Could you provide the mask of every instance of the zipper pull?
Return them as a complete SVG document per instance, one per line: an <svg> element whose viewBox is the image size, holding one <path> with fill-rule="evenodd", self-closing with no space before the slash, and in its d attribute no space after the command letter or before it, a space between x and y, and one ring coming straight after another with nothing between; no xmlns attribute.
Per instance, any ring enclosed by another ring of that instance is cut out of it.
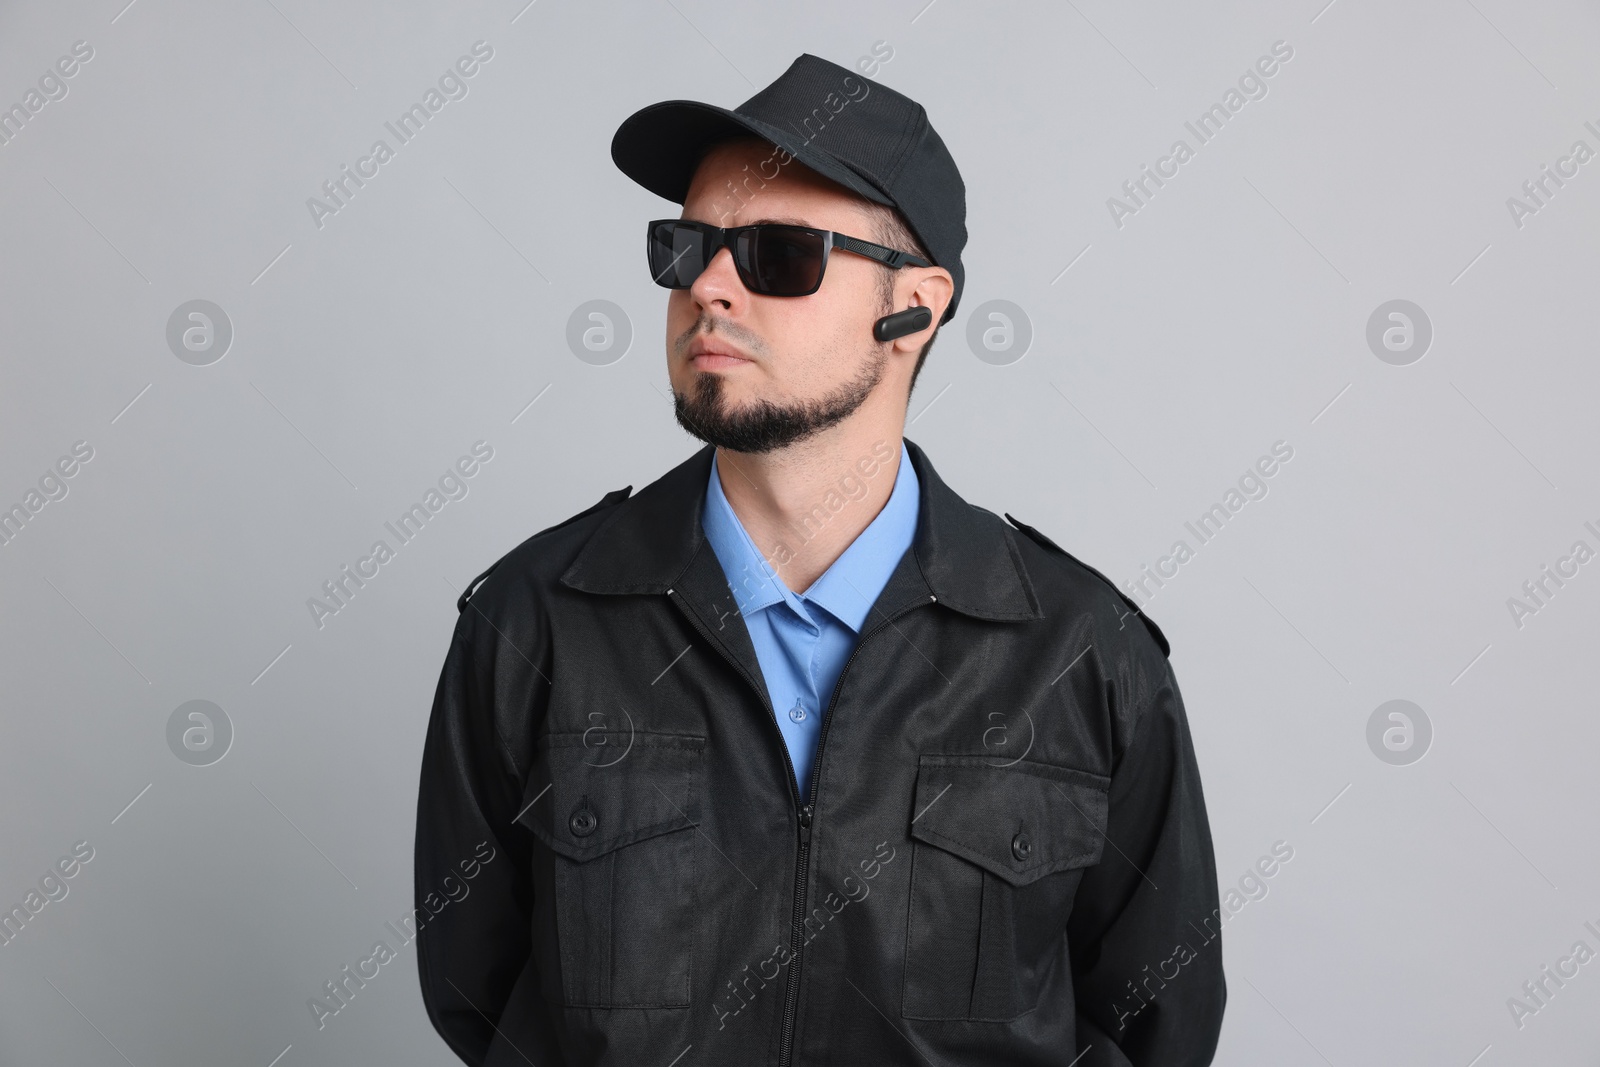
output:
<svg viewBox="0 0 1600 1067"><path fill-rule="evenodd" d="M798 819L801 844L809 844L811 835L812 807L808 804L801 808Z"/></svg>

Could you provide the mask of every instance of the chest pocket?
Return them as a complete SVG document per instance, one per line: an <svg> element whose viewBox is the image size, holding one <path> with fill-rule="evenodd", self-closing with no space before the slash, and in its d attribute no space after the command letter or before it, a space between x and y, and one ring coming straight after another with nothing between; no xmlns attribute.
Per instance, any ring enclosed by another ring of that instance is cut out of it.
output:
<svg viewBox="0 0 1600 1067"><path fill-rule="evenodd" d="M1083 869L1099 862L1103 848L1109 777L1025 760L1006 766L990 756L923 755L920 762L909 834L914 838L902 1017L918 1019L1008 1021L1033 1009L1053 967L1067 964L1062 934Z"/></svg>
<svg viewBox="0 0 1600 1067"><path fill-rule="evenodd" d="M518 821L529 828L547 850L551 891L545 900L555 920L564 1005L572 1007L688 1007L696 914L695 898L696 828L700 820L703 737L639 734L627 739L572 733L547 735L530 775Z"/></svg>

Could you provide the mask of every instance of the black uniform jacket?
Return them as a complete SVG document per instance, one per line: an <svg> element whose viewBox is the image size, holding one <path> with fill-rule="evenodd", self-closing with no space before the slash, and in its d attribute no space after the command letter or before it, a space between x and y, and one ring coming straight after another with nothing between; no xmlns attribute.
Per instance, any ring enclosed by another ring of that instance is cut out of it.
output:
<svg viewBox="0 0 1600 1067"><path fill-rule="evenodd" d="M803 807L748 632L699 520L713 451L708 445L633 496L627 488L511 550L467 593L438 685L422 758L415 847L418 958L423 997L433 1026L469 1065L1043 1065L1176 1067L1211 1063L1225 1003L1214 854L1190 732L1164 636L1103 577L1032 529L963 502L908 440L921 491L916 537L876 602L826 709L809 805Z"/></svg>

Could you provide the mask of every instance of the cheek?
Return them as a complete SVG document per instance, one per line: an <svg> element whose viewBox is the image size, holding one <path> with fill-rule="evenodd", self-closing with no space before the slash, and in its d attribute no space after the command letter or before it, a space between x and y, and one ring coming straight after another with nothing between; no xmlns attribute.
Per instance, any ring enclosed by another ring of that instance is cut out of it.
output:
<svg viewBox="0 0 1600 1067"><path fill-rule="evenodd" d="M885 313L879 268L861 257L845 255L835 257L835 262L830 263L828 281L837 281L838 285L829 293L826 332L842 350L851 352L853 360L862 357L877 344L872 335L873 325ZM841 266L849 266L838 279L831 278L831 273ZM829 290L825 283L823 292Z"/></svg>
<svg viewBox="0 0 1600 1067"><path fill-rule="evenodd" d="M877 305L877 292L873 277L864 268L865 262L847 254L834 253L822 286L816 294L797 302L805 305L808 327L818 337L833 337L850 336L859 332L860 325Z"/></svg>
<svg viewBox="0 0 1600 1067"><path fill-rule="evenodd" d="M853 308L865 313L878 305L881 282L878 265L863 257L845 253L834 252L830 257L821 293L830 294L838 303L841 311Z"/></svg>
<svg viewBox="0 0 1600 1067"><path fill-rule="evenodd" d="M817 347L823 373L831 380L840 381L857 375L877 345L871 332L878 315L876 292L871 289L839 293L826 309L821 312L813 334L819 343ZM871 285L869 280L862 285Z"/></svg>
<svg viewBox="0 0 1600 1067"><path fill-rule="evenodd" d="M785 300L781 306L763 309L760 324L753 324L769 342L774 356L772 363L774 376L787 393L810 396L835 385L843 376L842 362L852 356L840 342L849 332L848 327L836 319L838 311L820 292L811 296Z"/></svg>

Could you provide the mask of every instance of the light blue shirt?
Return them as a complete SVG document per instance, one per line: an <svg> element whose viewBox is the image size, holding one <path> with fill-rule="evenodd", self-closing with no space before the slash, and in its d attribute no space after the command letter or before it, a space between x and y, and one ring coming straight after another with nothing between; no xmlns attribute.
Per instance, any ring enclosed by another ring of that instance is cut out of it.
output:
<svg viewBox="0 0 1600 1067"><path fill-rule="evenodd" d="M701 524L727 578L751 639L795 772L802 802L809 804L810 776L824 716L838 678L857 643L872 606L914 538L919 512L919 483L903 442L893 488L885 507L832 564L805 592L796 594L783 582L779 563L757 548L724 495L714 452ZM832 514L861 506L843 489L834 490L843 502ZM808 531L799 531L786 542L792 552ZM828 515L830 503L823 503L820 514ZM874 477L882 477L887 467L880 466Z"/></svg>

